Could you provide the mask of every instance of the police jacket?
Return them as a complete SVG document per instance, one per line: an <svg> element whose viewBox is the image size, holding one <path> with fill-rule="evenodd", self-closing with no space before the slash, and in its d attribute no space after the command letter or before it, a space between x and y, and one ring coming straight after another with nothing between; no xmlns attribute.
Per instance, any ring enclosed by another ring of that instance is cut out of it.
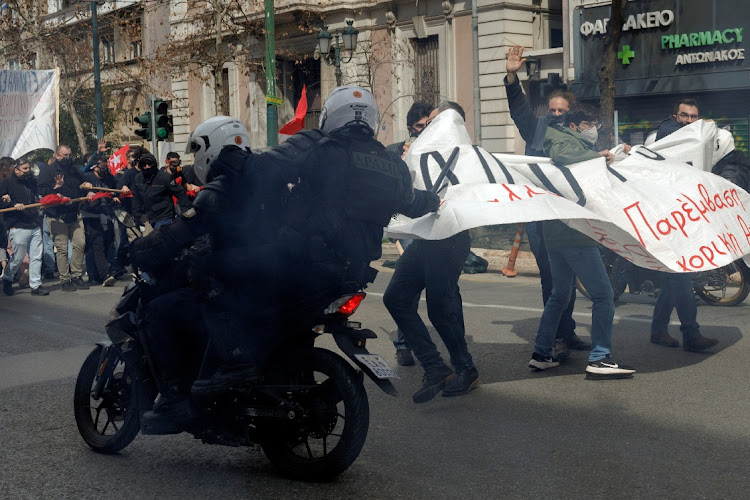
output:
<svg viewBox="0 0 750 500"><path fill-rule="evenodd" d="M38 202L37 189L37 182L33 177L27 181L23 181L16 176L14 172L0 183L0 197L7 194L11 198L10 203L0 202L0 208L9 208L18 203L26 205ZM6 212L4 215L5 224L8 229L16 228L31 229L41 227L41 219L38 208L32 208L23 210Z"/></svg>
<svg viewBox="0 0 750 500"><path fill-rule="evenodd" d="M172 196L176 198L180 207L183 212L187 211L192 205L184 190L175 182L170 174L163 170L159 170L153 177L147 180L141 172L135 176L134 186L129 186L133 193L133 217L139 222L145 214L147 220L152 224L160 220L175 218L176 214Z"/></svg>
<svg viewBox="0 0 750 500"><path fill-rule="evenodd" d="M415 218L438 208L437 195L424 191L414 191L407 166L395 153L387 151L383 145L374 139L367 128L349 125L327 135L318 130L298 132L280 146L260 155L259 162L280 165L285 181L293 184L286 212L286 224L310 240L321 239L326 247L347 261L368 262L380 258L382 251L382 231L396 212Z"/></svg>
<svg viewBox="0 0 750 500"><path fill-rule="evenodd" d="M67 159L62 161L57 160L40 171L38 180L39 193L42 197L51 194L58 194L71 199L85 196L85 193L81 190L80 186L84 181L83 174L79 168L74 166L71 160ZM46 209L45 212L48 216L61 219L64 222L69 223L73 222L77 219L79 211L79 203L66 204L56 205ZM55 182L55 177L62 174L64 182L60 188L54 190Z"/></svg>

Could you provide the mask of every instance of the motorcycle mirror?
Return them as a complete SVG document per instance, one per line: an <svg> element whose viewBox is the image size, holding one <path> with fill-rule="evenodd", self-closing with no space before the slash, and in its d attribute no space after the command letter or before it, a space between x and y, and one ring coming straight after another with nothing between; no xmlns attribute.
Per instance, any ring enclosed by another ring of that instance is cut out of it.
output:
<svg viewBox="0 0 750 500"><path fill-rule="evenodd" d="M135 221L131 214L128 213L124 210L120 208L115 208L114 213L117 220L126 227L131 229L136 227Z"/></svg>

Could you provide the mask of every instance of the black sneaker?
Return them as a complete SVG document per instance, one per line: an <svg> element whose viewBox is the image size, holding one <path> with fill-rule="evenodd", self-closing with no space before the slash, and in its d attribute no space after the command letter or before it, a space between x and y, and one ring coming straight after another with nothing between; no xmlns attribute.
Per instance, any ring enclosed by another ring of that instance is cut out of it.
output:
<svg viewBox="0 0 750 500"><path fill-rule="evenodd" d="M103 281L102 286L106 287L110 287L114 285L115 284L117 280L114 275L110 275Z"/></svg>
<svg viewBox="0 0 750 500"><path fill-rule="evenodd" d="M72 292L77 290L76 286L71 281L67 281L67 282L62 283L62 290L68 292Z"/></svg>
<svg viewBox="0 0 750 500"><path fill-rule="evenodd" d="M198 395L208 395L225 391L231 388L238 388L252 384L258 381L260 378L254 365L243 364L230 367L217 371L210 379L200 379L195 381L192 386L192 393Z"/></svg>
<svg viewBox="0 0 750 500"><path fill-rule="evenodd" d="M544 356L536 352L533 352L532 357L528 364L529 368L533 368L539 370L543 370L559 366L560 363L558 358L553 356Z"/></svg>
<svg viewBox="0 0 750 500"><path fill-rule="evenodd" d="M566 344L569 349L578 350L584 350L588 351L592 348L592 344L578 337L574 332L571 336L566 338Z"/></svg>
<svg viewBox="0 0 750 500"><path fill-rule="evenodd" d="M72 278L71 282L77 289L81 289L85 290L90 288L83 280L80 276L76 278Z"/></svg>
<svg viewBox="0 0 750 500"><path fill-rule="evenodd" d="M415 362L411 352L409 349L396 349L396 358L398 366L411 366L415 365Z"/></svg>
<svg viewBox="0 0 750 500"><path fill-rule="evenodd" d="M590 362L586 368L586 379L614 379L631 378L636 371L636 370L630 367L616 363L608 354L606 357L598 361Z"/></svg>
<svg viewBox="0 0 750 500"><path fill-rule="evenodd" d="M446 383L444 390L442 392L442 397L451 397L466 394L479 386L480 382L477 369L475 367L470 369L462 371L458 373Z"/></svg>
<svg viewBox="0 0 750 500"><path fill-rule="evenodd" d="M40 286L36 288L31 290L31 295L44 296L45 296L49 295L49 291L44 288L44 287L40 285Z"/></svg>
<svg viewBox="0 0 750 500"><path fill-rule="evenodd" d="M445 365L439 365L437 366L429 366L425 367L425 373L423 377L423 385L413 396L413 401L418 404L427 402L431 400L440 392L444 389L448 381L455 376L454 372Z"/></svg>
<svg viewBox="0 0 750 500"><path fill-rule="evenodd" d="M162 395L154 405L153 409L144 413L141 420L142 428L144 434L172 434L181 432L185 424L193 420L197 417L197 413L190 399L185 395L171 395L166 397Z"/></svg>
<svg viewBox="0 0 750 500"><path fill-rule="evenodd" d="M14 295L13 283L11 281L3 279L3 291L6 295L10 296Z"/></svg>

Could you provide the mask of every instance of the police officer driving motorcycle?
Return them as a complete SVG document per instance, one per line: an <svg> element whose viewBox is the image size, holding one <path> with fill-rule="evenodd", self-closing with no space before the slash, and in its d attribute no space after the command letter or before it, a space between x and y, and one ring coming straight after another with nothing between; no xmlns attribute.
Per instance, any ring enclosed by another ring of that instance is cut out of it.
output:
<svg viewBox="0 0 750 500"><path fill-rule="evenodd" d="M194 395L215 393L255 381L268 353L283 344L289 333L306 326L337 296L363 288L376 277L369 263L381 256L382 229L397 212L414 218L438 209L439 199L431 192L414 190L406 164L373 138L380 118L372 93L358 86L336 87L327 100L321 114L319 130L308 130L295 134L283 144L261 154L251 153L247 131L239 120L216 116L199 125L188 140L187 151L195 154L194 170L205 186L189 210L171 225L162 227L132 244L131 258L140 268L158 275L176 255L204 235L210 235L211 251L197 259L191 281L151 302L149 316L152 320L151 351L158 368L172 381L148 418L190 418L190 390ZM174 353L184 352L185 329L192 329L193 346L208 343L211 355L200 358L200 347L190 350L188 364ZM184 311L177 319L169 312L173 310Z"/></svg>

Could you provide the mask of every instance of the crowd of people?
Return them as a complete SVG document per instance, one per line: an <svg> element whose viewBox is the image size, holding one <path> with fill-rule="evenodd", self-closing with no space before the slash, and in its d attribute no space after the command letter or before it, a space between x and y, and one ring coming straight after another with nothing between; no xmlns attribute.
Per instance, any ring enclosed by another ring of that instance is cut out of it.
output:
<svg viewBox="0 0 750 500"><path fill-rule="evenodd" d="M192 199L201 187L190 166L182 167L179 153L169 153L164 166L159 168L155 159L145 148L129 150L127 154L128 165L114 176L109 167L106 141L101 140L95 152L73 159L70 146L59 144L47 162L26 157L0 159L0 206L2 210L0 252L3 271L3 292L10 296L15 294L16 287L30 286L32 296L49 296L52 281L58 280L60 290L67 292L88 289L92 286L113 286L126 272L128 240L133 238L116 217L116 209L132 214L137 222L136 233L147 232L176 218L181 212L190 208ZM49 284L43 287L43 279Z"/></svg>
<svg viewBox="0 0 750 500"><path fill-rule="evenodd" d="M35 179L28 159L4 159L0 189L6 224L11 258L4 266L3 291L10 296L27 253L29 282L33 295L47 295L41 279L58 273L62 291L73 291L97 284L111 286L123 273L127 255L148 273L163 270L165 262L204 235L211 235L211 266L204 268L200 287L182 287L153 302L154 316L181 304L210 303L206 308L193 308L181 318L154 319L154 358L174 389L151 414L152 418L185 414L189 392L213 392L240 378L252 379L268 345L278 343L279 297L292 295L316 308L331 297L321 292L360 288L375 278L369 262L380 257L382 230L395 212L415 216L437 210L440 200L433 192L414 190L403 158L411 143L439 113L451 109L465 119L461 105L446 100L435 107L415 102L406 117L410 139L384 147L373 138L379 118L371 93L358 87L338 87L326 102L320 130L299 132L282 145L260 154L250 152L249 136L240 121L219 116L202 123L190 137L187 149L195 155L195 167L182 167L179 154L169 153L162 168L147 149L128 152L128 167L113 176L108 169L105 142L83 166L72 161L70 148L61 144ZM442 240L399 241L403 249L383 300L397 325L396 358L399 365L413 365L415 356L424 370L423 384L412 397L415 404L429 401L441 393L446 397L467 394L479 385L479 374L466 343L459 278L472 244L468 230ZM611 354L614 308L613 292L596 243L558 220L527 224L528 237L540 271L543 309L528 367L539 371L557 367L572 349L590 351L585 374L590 379L631 378L636 369L615 361ZM561 166L601 157L609 164L615 159L609 150L596 151L599 122L597 109L577 101L569 92L555 91L548 98L548 114L536 118L524 96L516 74L523 64L523 49L517 45L508 52L505 83L511 116L526 144L527 155L545 156ZM719 342L701 335L689 275L662 273L662 289L653 316L650 342L672 348L680 344L666 332L671 310L677 307L685 350L704 351ZM222 365L215 374L201 379L174 355L185 338L176 330L204 322ZM576 336L573 316L576 275L593 300L591 342ZM698 103L684 98L658 130L660 138L699 118ZM449 352L449 364L443 359L417 309L422 291L426 293L428 317ZM116 210L128 211L143 228L138 241L117 221ZM220 299L206 297L205 280L216 278L224 284ZM259 290L247 284L259 282L276 284ZM257 325L252 336L243 331L242 324ZM69 200L64 203L43 202L51 196ZM54 247L56 267L52 267L48 247ZM42 198L43 213L33 206Z"/></svg>

